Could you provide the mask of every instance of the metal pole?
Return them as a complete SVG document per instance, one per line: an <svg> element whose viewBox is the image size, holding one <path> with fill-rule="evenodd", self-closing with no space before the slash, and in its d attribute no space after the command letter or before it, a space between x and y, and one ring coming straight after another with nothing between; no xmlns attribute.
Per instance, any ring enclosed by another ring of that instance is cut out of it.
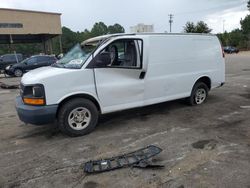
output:
<svg viewBox="0 0 250 188"><path fill-rule="evenodd" d="M63 53L62 44L62 38L60 34L59 36L59 41L60 49L60 53Z"/></svg>
<svg viewBox="0 0 250 188"><path fill-rule="evenodd" d="M19 63L17 56L16 51L17 50L13 49L13 52L15 56L16 62ZM11 33L10 36L10 44L13 44L14 43ZM12 51L12 48L11 49Z"/></svg>
<svg viewBox="0 0 250 188"><path fill-rule="evenodd" d="M52 39L49 39L50 53L51 56L53 53L53 48Z"/></svg>
<svg viewBox="0 0 250 188"><path fill-rule="evenodd" d="M172 28L173 18L173 14L169 14L169 18L170 30L170 34L172 32Z"/></svg>
<svg viewBox="0 0 250 188"><path fill-rule="evenodd" d="M225 33L225 20L223 20L223 33Z"/></svg>

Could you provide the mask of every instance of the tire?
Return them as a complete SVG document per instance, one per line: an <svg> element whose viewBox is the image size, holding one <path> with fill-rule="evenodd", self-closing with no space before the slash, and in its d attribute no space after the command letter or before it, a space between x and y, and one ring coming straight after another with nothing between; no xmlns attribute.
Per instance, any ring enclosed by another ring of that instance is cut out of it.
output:
<svg viewBox="0 0 250 188"><path fill-rule="evenodd" d="M191 95L188 99L188 103L192 106L204 104L202 103L206 102L208 95L208 91L209 91L208 87L205 83L201 82L197 82L194 86L192 90Z"/></svg>
<svg viewBox="0 0 250 188"><path fill-rule="evenodd" d="M68 135L73 137L86 135L87 134L93 131L97 124L99 116L99 113L95 104L91 101L87 99L80 98L76 98L67 102L62 106L60 108L58 114L58 118L57 120L59 129L64 133Z"/></svg>
<svg viewBox="0 0 250 188"><path fill-rule="evenodd" d="M22 77L23 73L24 72L20 69L15 69L14 72L14 76L17 77Z"/></svg>

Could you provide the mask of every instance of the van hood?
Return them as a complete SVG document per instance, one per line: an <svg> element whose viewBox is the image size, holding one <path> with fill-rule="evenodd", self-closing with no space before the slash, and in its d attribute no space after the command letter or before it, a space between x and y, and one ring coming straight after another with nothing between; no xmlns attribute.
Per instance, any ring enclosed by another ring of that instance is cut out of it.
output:
<svg viewBox="0 0 250 188"><path fill-rule="evenodd" d="M35 84L42 83L46 80L57 76L63 74L72 72L76 70L77 69L72 69L60 68L48 66L49 67L44 67L38 68L28 72L29 73L24 74L21 80L21 83L25 85L30 84Z"/></svg>

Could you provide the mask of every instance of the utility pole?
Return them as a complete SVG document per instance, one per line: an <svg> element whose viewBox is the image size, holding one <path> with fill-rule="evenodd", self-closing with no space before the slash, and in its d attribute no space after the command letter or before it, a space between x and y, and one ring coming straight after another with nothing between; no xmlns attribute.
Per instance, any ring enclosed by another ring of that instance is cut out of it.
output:
<svg viewBox="0 0 250 188"><path fill-rule="evenodd" d="M225 20L223 20L223 33L225 33Z"/></svg>
<svg viewBox="0 0 250 188"><path fill-rule="evenodd" d="M170 34L172 32L172 28L173 18L174 15L173 14L169 14L169 18L170 30Z"/></svg>

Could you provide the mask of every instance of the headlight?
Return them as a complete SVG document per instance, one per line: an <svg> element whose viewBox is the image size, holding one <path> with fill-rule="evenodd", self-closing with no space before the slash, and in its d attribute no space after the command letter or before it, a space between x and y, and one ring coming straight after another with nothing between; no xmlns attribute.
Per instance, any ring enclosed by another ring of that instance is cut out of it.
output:
<svg viewBox="0 0 250 188"><path fill-rule="evenodd" d="M8 66L4 69L9 70L10 68L10 66Z"/></svg>
<svg viewBox="0 0 250 188"><path fill-rule="evenodd" d="M22 97L25 104L32 105L45 105L45 93L43 85L39 84L35 84L37 85L28 86L24 86L23 92L22 93Z"/></svg>
<svg viewBox="0 0 250 188"><path fill-rule="evenodd" d="M44 93L44 91L42 87L38 86L34 86L32 89L32 93L34 97L43 97Z"/></svg>

